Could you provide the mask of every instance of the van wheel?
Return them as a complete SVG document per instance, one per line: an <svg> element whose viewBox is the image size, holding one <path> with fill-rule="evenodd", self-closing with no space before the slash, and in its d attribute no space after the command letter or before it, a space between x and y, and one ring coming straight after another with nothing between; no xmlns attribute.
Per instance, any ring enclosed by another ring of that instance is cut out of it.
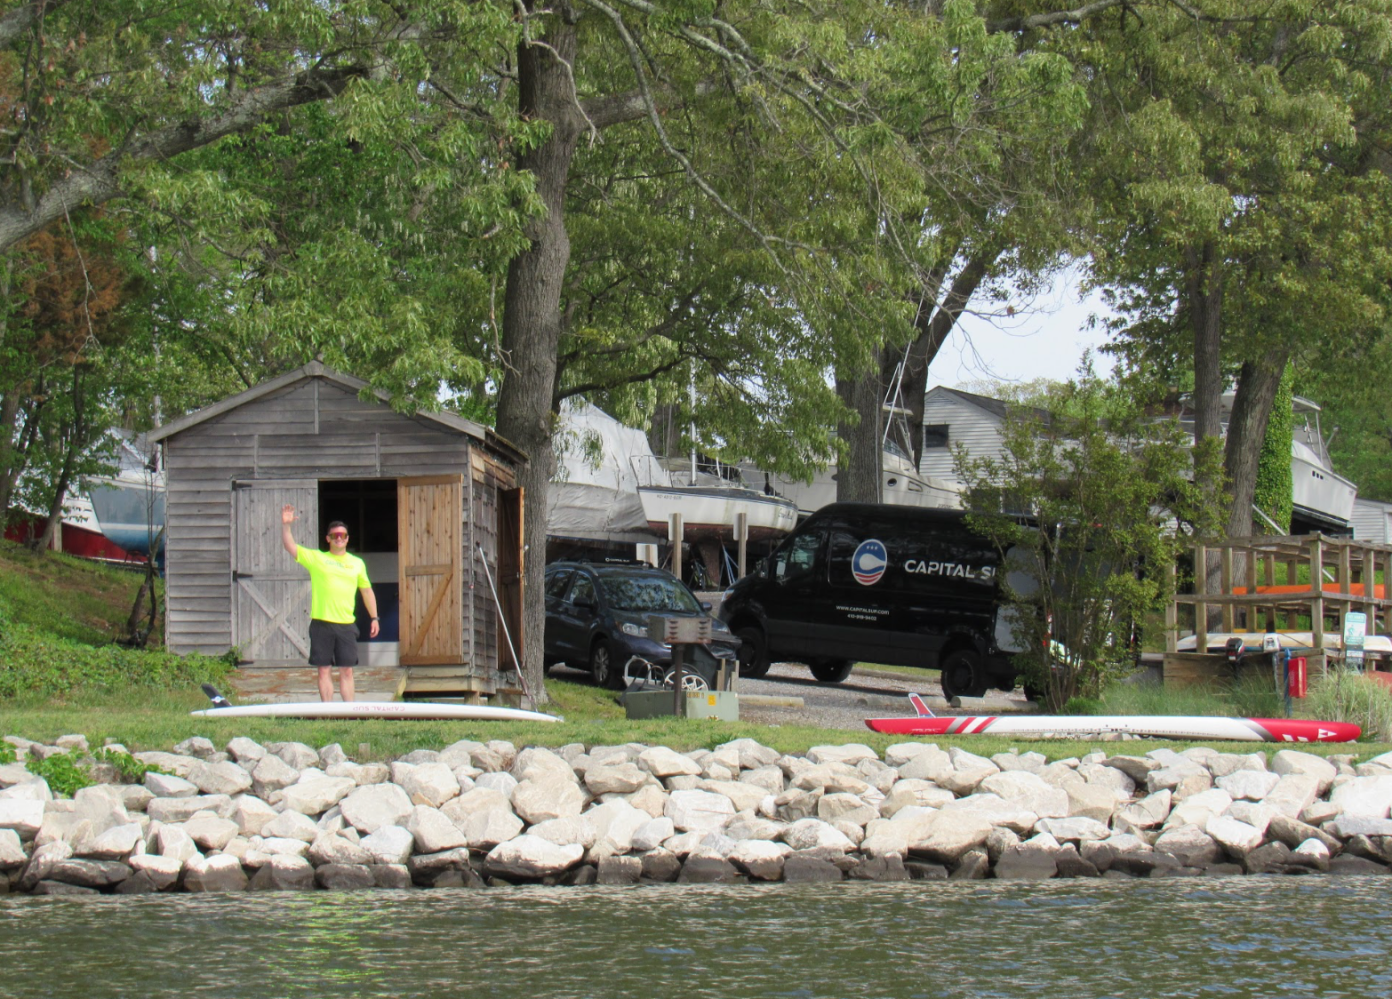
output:
<svg viewBox="0 0 1392 999"><path fill-rule="evenodd" d="M944 697L948 699L955 697L980 697L984 695L989 685L982 657L971 649L959 649L946 656L941 662L941 684Z"/></svg>
<svg viewBox="0 0 1392 999"><path fill-rule="evenodd" d="M765 636L761 628L752 625L740 628L735 633L741 643L737 653L740 677L758 678L767 674L770 664Z"/></svg>
<svg viewBox="0 0 1392 999"><path fill-rule="evenodd" d="M851 673L854 664L851 660L840 659L822 659L809 664L809 668L814 678L820 682L831 684L843 682Z"/></svg>

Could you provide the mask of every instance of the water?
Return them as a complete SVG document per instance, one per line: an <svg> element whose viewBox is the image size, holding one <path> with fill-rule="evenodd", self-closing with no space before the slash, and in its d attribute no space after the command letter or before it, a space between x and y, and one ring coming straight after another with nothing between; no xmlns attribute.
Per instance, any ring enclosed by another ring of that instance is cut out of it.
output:
<svg viewBox="0 0 1392 999"><path fill-rule="evenodd" d="M1390 879L1286 877L1114 882L845 884L833 886L748 886L454 890L402 893L44 898L0 896L0 997L152 997L470 996L491 999L581 997L768 999L942 999L1046 996L1050 999L1166 999L1172 997L1367 999L1392 994L1392 965L1382 940L1392 918Z"/></svg>

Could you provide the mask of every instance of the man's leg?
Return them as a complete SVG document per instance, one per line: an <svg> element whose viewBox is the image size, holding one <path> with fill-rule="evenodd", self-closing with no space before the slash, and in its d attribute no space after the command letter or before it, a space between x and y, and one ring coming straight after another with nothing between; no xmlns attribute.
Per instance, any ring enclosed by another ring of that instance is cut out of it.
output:
<svg viewBox="0 0 1392 999"><path fill-rule="evenodd" d="M320 666L318 669L318 688L321 701L330 702L333 700L333 689L331 673L331 667L327 666Z"/></svg>
<svg viewBox="0 0 1392 999"><path fill-rule="evenodd" d="M342 699L345 702L351 702L355 700L355 691L353 667L339 667L339 682Z"/></svg>

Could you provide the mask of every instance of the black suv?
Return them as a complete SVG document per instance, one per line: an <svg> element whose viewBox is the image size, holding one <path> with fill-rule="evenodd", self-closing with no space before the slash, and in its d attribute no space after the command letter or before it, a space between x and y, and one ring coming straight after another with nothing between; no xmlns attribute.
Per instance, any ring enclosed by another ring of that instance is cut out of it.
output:
<svg viewBox="0 0 1392 999"><path fill-rule="evenodd" d="M545 620L544 661L547 668L559 662L591 670L597 684L612 689L621 688L624 665L634 654L661 667L671 664L671 647L648 639L649 617L707 617L711 606L698 601L692 592L671 573L640 562L589 562L563 561L548 565L545 575ZM709 649L714 658L736 660L739 642L723 622L712 620L713 641Z"/></svg>

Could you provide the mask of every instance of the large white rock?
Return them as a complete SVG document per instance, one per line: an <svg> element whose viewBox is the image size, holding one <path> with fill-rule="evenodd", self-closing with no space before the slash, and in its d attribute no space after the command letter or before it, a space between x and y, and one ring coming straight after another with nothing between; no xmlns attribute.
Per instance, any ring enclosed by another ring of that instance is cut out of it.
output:
<svg viewBox="0 0 1392 999"><path fill-rule="evenodd" d="M596 861L605 857L625 854L633 849L633 839L636 832L654 820L645 812L620 799L615 799L593 807L581 817L593 824L597 836L588 851L590 861Z"/></svg>
<svg viewBox="0 0 1392 999"><path fill-rule="evenodd" d="M954 769L949 755L935 745L901 744L887 751L886 762L908 755L903 762L896 765L902 779L920 779L940 783L940 779L951 773ZM919 746L917 750L911 750L910 746Z"/></svg>
<svg viewBox="0 0 1392 999"><path fill-rule="evenodd" d="M817 818L829 823L848 822L863 828L871 821L879 817L878 807L869 804L858 796L845 793L833 793L822 796L817 803Z"/></svg>
<svg viewBox="0 0 1392 999"><path fill-rule="evenodd" d="M78 790L73 796L74 813L77 821L91 822L91 832L95 835L128 823L132 820L124 805L124 797L115 786L98 784Z"/></svg>
<svg viewBox="0 0 1392 999"><path fill-rule="evenodd" d="M522 835L494 847L487 855L485 862L489 871L504 877L539 878L561 873L580 862L585 852L578 844L558 845L536 836Z"/></svg>
<svg viewBox="0 0 1392 999"><path fill-rule="evenodd" d="M1330 796L1330 803L1339 809L1340 817L1387 818L1392 810L1392 776L1373 776L1369 777L1354 777L1336 788Z"/></svg>
<svg viewBox="0 0 1392 999"><path fill-rule="evenodd" d="M878 807L879 814L885 818L891 818L903 808L911 806L937 808L957 799L953 793L927 780L912 778L905 778L896 782L889 793L880 803Z"/></svg>
<svg viewBox="0 0 1392 999"><path fill-rule="evenodd" d="M755 809L759 807L764 798L770 794L769 790L759 785L742 781L720 780L702 780L697 785L698 789L723 795L731 800L736 812Z"/></svg>
<svg viewBox="0 0 1392 999"><path fill-rule="evenodd" d="M861 744L846 744L837 746L831 745L815 746L807 751L806 756L815 764L835 762L853 766L864 760L878 760L878 754L868 746Z"/></svg>
<svg viewBox="0 0 1392 999"><path fill-rule="evenodd" d="M17 763L0 764L0 788L8 788L16 784L24 783L33 779L34 775L29 772L25 764L16 762Z"/></svg>
<svg viewBox="0 0 1392 999"><path fill-rule="evenodd" d="M461 827L465 834L472 850L488 850L498 844L515 838L526 826L512 811L491 810L470 816Z"/></svg>
<svg viewBox="0 0 1392 999"><path fill-rule="evenodd" d="M676 829L682 832L694 831L704 833L723 829L734 815L736 810L729 797L711 792L692 789L671 792L667 800L664 814L671 819Z"/></svg>
<svg viewBox="0 0 1392 999"><path fill-rule="evenodd" d="M238 824L241 835L248 837L259 834L264 826L279 814L270 805L254 795L242 794L233 799L233 811L229 817Z"/></svg>
<svg viewBox="0 0 1392 999"><path fill-rule="evenodd" d="M1233 803L1233 799L1227 791L1219 788L1212 789L1192 795L1180 802L1174 807L1166 821L1165 826L1176 826L1190 824L1203 828L1209 818L1225 814Z"/></svg>
<svg viewBox="0 0 1392 999"><path fill-rule="evenodd" d="M555 818L579 816L588 800L585 790L572 778L566 779L548 771L533 768L537 777L522 780L512 794L512 810L529 825ZM524 750L523 755L530 751Z"/></svg>
<svg viewBox="0 0 1392 999"><path fill-rule="evenodd" d="M597 765L592 762L584 773L584 783L591 793L597 796L610 793L628 794L636 791L647 783L652 775L624 757Z"/></svg>
<svg viewBox="0 0 1392 999"><path fill-rule="evenodd" d="M461 793L461 785L453 770L446 764L435 762L422 764L410 769L397 782L413 804L437 808Z"/></svg>
<svg viewBox="0 0 1392 999"><path fill-rule="evenodd" d="M298 838L280 837L262 838L256 851L269 857L284 856L300 858L307 856L311 844ZM233 844L229 843L223 852L233 852ZM254 866L248 861L247 866Z"/></svg>
<svg viewBox="0 0 1392 999"><path fill-rule="evenodd" d="M1323 757L1293 749L1284 749L1277 752L1272 759L1270 770L1282 776L1300 774L1314 777L1318 782L1318 794L1322 796L1327 792L1338 772L1336 767Z"/></svg>
<svg viewBox="0 0 1392 999"><path fill-rule="evenodd" d="M226 746L226 752L238 763L251 765L252 767L267 755L267 751L264 746L249 738L239 736L229 740Z"/></svg>
<svg viewBox="0 0 1392 999"><path fill-rule="evenodd" d="M415 841L412 833L400 825L387 825L380 828L362 839L359 845L372 859L373 864L404 864L412 853Z"/></svg>
<svg viewBox="0 0 1392 999"><path fill-rule="evenodd" d="M15 831L23 839L32 839L43 825L45 810L45 802L37 800L3 799L0 803L0 830L7 829Z"/></svg>
<svg viewBox="0 0 1392 999"><path fill-rule="evenodd" d="M196 757L159 751L146 751L133 754L134 758L141 763L158 767L161 771L185 778L191 768L200 762Z"/></svg>
<svg viewBox="0 0 1392 999"><path fill-rule="evenodd" d="M855 843L829 823L818 819L808 818L792 823L783 833L784 842L794 851L817 849L837 850L843 853L855 850Z"/></svg>
<svg viewBox="0 0 1392 999"><path fill-rule="evenodd" d="M1041 833L1051 835L1060 843L1069 842L1079 843L1084 841L1101 840L1106 839L1112 832L1104 822L1083 816L1072 816L1064 818L1041 818L1035 828Z"/></svg>
<svg viewBox="0 0 1392 999"><path fill-rule="evenodd" d="M183 829L196 845L206 851L217 851L226 846L240 832L236 822L214 816L194 816L183 824Z"/></svg>
<svg viewBox="0 0 1392 999"><path fill-rule="evenodd" d="M24 800L49 801L53 800L53 795L47 783L43 778L31 776L30 779L13 784L0 793L0 800Z"/></svg>
<svg viewBox="0 0 1392 999"><path fill-rule="evenodd" d="M416 805L405 819L403 827L414 836L416 852L426 854L467 847L469 842L462 830L440 810L426 805Z"/></svg>
<svg viewBox="0 0 1392 999"><path fill-rule="evenodd" d="M917 818L916 822L905 830L909 851L945 863L954 863L969 850L984 844L993 827L991 820L978 811L970 809L944 809Z"/></svg>
<svg viewBox="0 0 1392 999"><path fill-rule="evenodd" d="M183 869L183 862L178 859L151 854L140 854L131 857L126 863L136 872L143 872L156 890L166 890L175 883Z"/></svg>
<svg viewBox="0 0 1392 999"><path fill-rule="evenodd" d="M173 798L192 797L200 793L199 786L184 778L169 774L150 772L145 775L143 785L151 792L154 797L167 798Z"/></svg>
<svg viewBox="0 0 1392 999"><path fill-rule="evenodd" d="M330 777L325 776L298 782L285 788L283 792L283 803L286 808L311 816L321 814L338 803L358 787L354 780L348 778Z"/></svg>
<svg viewBox="0 0 1392 999"><path fill-rule="evenodd" d="M1155 850L1169 853L1187 867L1202 867L1219 861L1223 855L1223 847L1199 825L1188 823L1167 827L1154 844Z"/></svg>
<svg viewBox="0 0 1392 999"><path fill-rule="evenodd" d="M191 837L181 825L164 824L155 835L155 846L159 855L184 863L196 857L201 857L201 853Z"/></svg>
<svg viewBox="0 0 1392 999"><path fill-rule="evenodd" d="M1051 785L1035 774L1025 771L996 772L982 780L977 788L979 792L995 794L1002 799L1034 813L1041 818L1059 818L1069 814L1069 796L1066 790Z"/></svg>
<svg viewBox="0 0 1392 999"><path fill-rule="evenodd" d="M114 827L74 844L74 854L81 857L99 860L114 860L125 861L143 841L143 831L139 823L131 823ZM224 821L215 819L211 821Z"/></svg>
<svg viewBox="0 0 1392 999"><path fill-rule="evenodd" d="M786 857L791 853L791 848L783 843L776 843L765 840L744 840L738 842L725 858L752 877L759 880L775 881L781 878Z"/></svg>
<svg viewBox="0 0 1392 999"><path fill-rule="evenodd" d="M1124 771L1098 763L1088 763L1080 766L1076 772L1087 785L1104 787L1116 793L1120 799L1129 799L1135 794L1136 784Z"/></svg>
<svg viewBox="0 0 1392 999"><path fill-rule="evenodd" d="M968 796L945 804L941 810L945 812L972 812L982 817L992 825L1008 828L1023 837L1032 833L1039 817L1036 813L1013 802L1006 801L993 794L982 793Z"/></svg>
<svg viewBox="0 0 1392 999"><path fill-rule="evenodd" d="M412 800L403 788L393 783L384 783L355 787L338 804L343 819L361 833L370 834L385 826L399 825L413 809Z"/></svg>
<svg viewBox="0 0 1392 999"><path fill-rule="evenodd" d="M253 781L251 775L236 763L229 761L210 763L200 761L190 769L186 779L197 786L202 794L224 794L230 796L236 795L251 789Z"/></svg>
<svg viewBox="0 0 1392 999"><path fill-rule="evenodd" d="M521 783L530 780L537 780L549 775L576 783L579 779L571 765L563 758L550 750L537 747L529 747L518 754L510 769L511 775ZM480 769L490 769L480 765Z"/></svg>
<svg viewBox="0 0 1392 999"><path fill-rule="evenodd" d="M72 857L71 847L67 842L60 840L37 847L33 852L16 886L21 891L32 891L39 881L47 879L55 865Z"/></svg>
<svg viewBox="0 0 1392 999"><path fill-rule="evenodd" d="M1118 789L1106 783L1069 783L1062 789L1067 799L1068 816L1083 817L1104 823L1108 823L1119 806L1120 802ZM1124 774L1111 768L1098 768L1125 778Z"/></svg>
<svg viewBox="0 0 1392 999"><path fill-rule="evenodd" d="M1262 834L1254 826L1226 816L1216 816L1207 820L1203 828L1206 833L1220 844L1234 857L1241 857L1260 846L1262 841Z"/></svg>
<svg viewBox="0 0 1392 999"><path fill-rule="evenodd" d="M527 834L539 837L560 845L577 844L588 850L596 841L599 835L594 823L590 819L589 814L547 820L528 827Z"/></svg>
<svg viewBox="0 0 1392 999"><path fill-rule="evenodd" d="M373 863L371 856L358 844L340 835L324 833L310 845L307 856L309 860L317 866L328 865L365 865Z"/></svg>
<svg viewBox="0 0 1392 999"><path fill-rule="evenodd" d="M650 819L633 832L631 849L635 852L645 853L658 848L662 843L675 835L675 827L671 820L665 816Z"/></svg>
<svg viewBox="0 0 1392 999"><path fill-rule="evenodd" d="M266 750L280 757L286 764L299 771L318 766L319 762L319 755L317 751L304 743L296 742L279 742L266 744Z"/></svg>
<svg viewBox="0 0 1392 999"><path fill-rule="evenodd" d="M264 837L293 838L310 844L317 839L321 831L318 825L306 815L287 809L263 825L258 833Z"/></svg>
<svg viewBox="0 0 1392 999"><path fill-rule="evenodd" d="M1235 800L1261 801L1273 790L1280 780L1280 775L1269 771L1250 769L1239 769L1229 774L1216 778L1215 785L1230 795Z"/></svg>
<svg viewBox="0 0 1392 999"><path fill-rule="evenodd" d="M484 772L474 779L474 787L495 790L502 794L510 802L512 793L520 783L509 773L501 771L497 772ZM461 788L462 793L467 793L467 789Z"/></svg>
<svg viewBox="0 0 1392 999"><path fill-rule="evenodd" d="M1212 757L1206 764L1215 781L1219 778L1244 770L1259 772L1264 772L1268 770L1265 753L1260 752L1249 754L1235 754L1219 753Z"/></svg>
<svg viewBox="0 0 1392 999"><path fill-rule="evenodd" d="M206 858L193 858L185 863L184 888L191 892L234 892L246 890L248 880L239 861L234 857L224 854L219 854Z"/></svg>
<svg viewBox="0 0 1392 999"><path fill-rule="evenodd" d="M255 764L251 773L253 780L253 788L257 796L265 798L275 791L281 790L298 782L300 778L300 771L291 766L276 754L266 754Z"/></svg>
<svg viewBox="0 0 1392 999"><path fill-rule="evenodd" d="M872 790L872 785L861 776L857 771L843 763L832 762L812 765L801 770L792 777L789 786L796 789L829 793L848 793L858 795L863 795Z"/></svg>
<svg viewBox="0 0 1392 999"><path fill-rule="evenodd" d="M1319 777L1309 774L1291 773L1282 777L1271 791L1263 798L1263 803L1271 807L1281 814L1297 819L1304 810L1319 797Z"/></svg>
<svg viewBox="0 0 1392 999"><path fill-rule="evenodd" d="M22 866L28 862L29 856L25 851L17 832L12 829L0 829L0 870L7 870Z"/></svg>
<svg viewBox="0 0 1392 999"><path fill-rule="evenodd" d="M701 768L697 762L666 747L657 746L645 750L639 755L638 762L639 766L660 779L676 776L695 776L700 774Z"/></svg>
<svg viewBox="0 0 1392 999"><path fill-rule="evenodd" d="M777 751L769 747L765 746L750 738L741 738L722 744L718 749L729 749L738 753L741 769L753 769L776 762L780 755Z"/></svg>

